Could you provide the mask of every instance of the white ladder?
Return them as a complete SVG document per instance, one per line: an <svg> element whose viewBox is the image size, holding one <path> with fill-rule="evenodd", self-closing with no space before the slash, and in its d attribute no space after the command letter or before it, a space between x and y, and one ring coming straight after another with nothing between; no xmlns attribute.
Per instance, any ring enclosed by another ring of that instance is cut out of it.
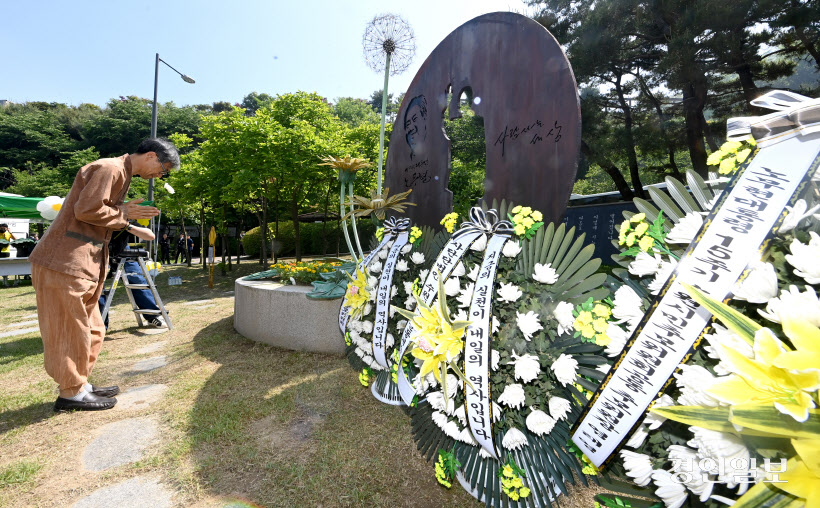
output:
<svg viewBox="0 0 820 508"><path fill-rule="evenodd" d="M107 296L102 316L104 321L108 314L112 303L114 294L120 280L122 280L137 320L138 326L142 327L146 325L144 315L162 316L167 326L169 331L172 330L172 323L161 299L153 279L148 270L142 257L121 257L115 274L111 288ZM159 309L139 309L135 301L132 291L133 289L144 290L150 290ZM128 280L127 276L124 272L124 264L128 261L133 261L134 259L141 267L142 275L148 284L131 284Z"/></svg>

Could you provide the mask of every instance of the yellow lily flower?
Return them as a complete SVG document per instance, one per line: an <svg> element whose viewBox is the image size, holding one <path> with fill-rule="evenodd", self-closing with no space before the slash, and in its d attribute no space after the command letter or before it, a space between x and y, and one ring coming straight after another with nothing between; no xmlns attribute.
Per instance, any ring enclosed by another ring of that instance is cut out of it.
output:
<svg viewBox="0 0 820 508"><path fill-rule="evenodd" d="M351 316L356 317L361 316L368 301L371 296L367 290L367 277L366 273L357 267L356 272L356 278L350 277L351 281L348 285L346 293L346 299L344 306L351 308Z"/></svg>
<svg viewBox="0 0 820 508"><path fill-rule="evenodd" d="M806 421L809 415L808 410L816 406L810 393L820 388L820 371L794 372L773 365L776 358L787 351L785 346L770 330L763 328L756 333L754 347L755 359L750 359L732 349L719 344L714 345L720 352L720 356L732 374L711 387L707 392L719 400L732 405L751 404L773 405L782 413L790 415L798 422Z"/></svg>
<svg viewBox="0 0 820 508"><path fill-rule="evenodd" d="M772 483L776 487L788 493L803 499L807 508L815 508L820 507L820 439L806 440L792 440L793 446L799 454L788 461L785 472L779 474L780 480L785 480L785 483Z"/></svg>
<svg viewBox="0 0 820 508"><path fill-rule="evenodd" d="M810 323L795 316L788 316L783 319L783 329L786 335L795 347L797 351L788 351L780 354L774 359L773 364L778 367L785 369L802 372L820 370L820 329Z"/></svg>

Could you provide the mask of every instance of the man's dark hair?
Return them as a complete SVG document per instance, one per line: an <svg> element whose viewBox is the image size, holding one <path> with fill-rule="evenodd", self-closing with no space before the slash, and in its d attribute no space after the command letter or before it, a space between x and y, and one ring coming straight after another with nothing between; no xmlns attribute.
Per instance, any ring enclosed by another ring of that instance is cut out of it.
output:
<svg viewBox="0 0 820 508"><path fill-rule="evenodd" d="M135 154L144 154L150 152L156 153L158 161L163 164L170 162L173 168L179 168L180 164L180 159L178 151L174 144L166 138L147 138L140 143L136 150Z"/></svg>
<svg viewBox="0 0 820 508"><path fill-rule="evenodd" d="M427 103L426 99L424 95L418 95L420 96L413 97L408 104L407 108L405 112L405 116L404 120L407 121L407 116L409 112L414 106L418 106L421 114L423 118L426 118L427 112Z"/></svg>

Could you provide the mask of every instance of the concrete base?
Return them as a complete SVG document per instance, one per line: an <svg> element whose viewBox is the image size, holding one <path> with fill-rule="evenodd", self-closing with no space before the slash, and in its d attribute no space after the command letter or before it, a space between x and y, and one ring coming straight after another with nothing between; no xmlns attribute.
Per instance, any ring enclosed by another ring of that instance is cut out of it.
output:
<svg viewBox="0 0 820 508"><path fill-rule="evenodd" d="M253 340L266 343L284 349L344 355L345 344L338 327L338 316L341 300L308 300L305 295L312 291L313 287L286 285L267 280L244 280L240 279L235 281L235 299L234 328L242 335Z"/></svg>

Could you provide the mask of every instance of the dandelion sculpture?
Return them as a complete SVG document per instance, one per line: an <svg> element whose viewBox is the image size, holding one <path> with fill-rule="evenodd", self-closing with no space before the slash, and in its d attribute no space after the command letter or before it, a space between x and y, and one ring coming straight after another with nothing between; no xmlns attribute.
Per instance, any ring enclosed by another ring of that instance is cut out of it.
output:
<svg viewBox="0 0 820 508"><path fill-rule="evenodd" d="M416 46L413 31L407 22L399 16L391 14L384 14L375 17L368 25L363 36L363 46L365 59L367 63L374 71L378 72L384 69L384 87L382 97L382 107L379 152L377 186L378 194L382 194L383 158L386 108L389 76L399 74L405 71L411 62L415 53Z"/></svg>

